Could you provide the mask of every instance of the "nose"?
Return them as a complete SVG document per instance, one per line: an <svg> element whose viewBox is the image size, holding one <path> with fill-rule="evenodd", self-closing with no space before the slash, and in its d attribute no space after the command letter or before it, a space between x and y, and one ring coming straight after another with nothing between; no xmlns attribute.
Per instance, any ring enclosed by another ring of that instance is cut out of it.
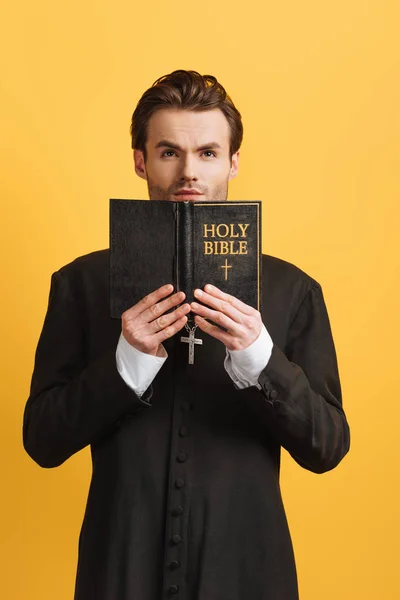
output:
<svg viewBox="0 0 400 600"><path fill-rule="evenodd" d="M195 161L193 157L186 155L182 162L182 168L180 180L183 181L193 181L198 179L196 172Z"/></svg>

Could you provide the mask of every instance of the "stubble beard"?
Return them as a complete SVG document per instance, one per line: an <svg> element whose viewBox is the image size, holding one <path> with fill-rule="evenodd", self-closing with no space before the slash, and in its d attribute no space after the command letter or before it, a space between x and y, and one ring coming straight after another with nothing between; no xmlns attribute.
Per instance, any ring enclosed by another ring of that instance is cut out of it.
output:
<svg viewBox="0 0 400 600"><path fill-rule="evenodd" d="M152 200L179 201L172 195L180 190L178 189L183 189L183 186L178 187L174 185L166 189L154 184L148 177L147 182L149 199ZM205 202L218 201L226 201L228 194L228 180L213 189L203 188L199 190L203 195L199 197L199 201ZM190 187L190 184L186 184L186 187Z"/></svg>

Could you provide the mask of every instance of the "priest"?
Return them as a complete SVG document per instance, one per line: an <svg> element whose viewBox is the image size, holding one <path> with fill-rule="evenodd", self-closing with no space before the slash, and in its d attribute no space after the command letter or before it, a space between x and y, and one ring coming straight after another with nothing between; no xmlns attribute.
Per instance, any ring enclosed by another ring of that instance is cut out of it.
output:
<svg viewBox="0 0 400 600"><path fill-rule="evenodd" d="M321 284L293 264L268 254L262 257L262 303L260 312L211 285L195 291L193 303L186 302L183 292L174 293L172 284L160 287L123 313L121 320L110 318L109 249L81 256L52 274L47 311L36 352L30 392L24 413L23 438L26 451L41 467L57 467L89 444L94 468L80 537L75 600L281 600L299 599L294 553L279 484L281 448L285 448L301 467L318 474L334 469L349 450L349 428L343 408L336 353ZM214 76L179 70L159 78L141 97L132 117L131 132L135 172L146 181L150 200L206 202L227 199L229 181L237 175L243 130L240 112Z"/></svg>

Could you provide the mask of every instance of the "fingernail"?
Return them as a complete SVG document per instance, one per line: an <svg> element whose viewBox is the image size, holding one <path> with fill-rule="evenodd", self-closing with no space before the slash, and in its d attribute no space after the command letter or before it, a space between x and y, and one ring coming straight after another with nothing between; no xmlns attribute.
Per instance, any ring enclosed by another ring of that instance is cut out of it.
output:
<svg viewBox="0 0 400 600"><path fill-rule="evenodd" d="M193 309L197 309L199 305L195 302L193 302L192 301L191 306Z"/></svg>
<svg viewBox="0 0 400 600"><path fill-rule="evenodd" d="M211 291L212 289L213 291L213 286L211 284L208 284L204 287L208 288L206 289Z"/></svg>
<svg viewBox="0 0 400 600"><path fill-rule="evenodd" d="M195 290L195 295L200 296L203 294L202 290L198 289Z"/></svg>

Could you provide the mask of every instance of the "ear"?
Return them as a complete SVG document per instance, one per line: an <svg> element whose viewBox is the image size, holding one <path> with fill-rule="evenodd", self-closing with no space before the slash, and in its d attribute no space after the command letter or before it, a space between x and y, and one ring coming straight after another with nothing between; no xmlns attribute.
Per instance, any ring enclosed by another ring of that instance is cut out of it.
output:
<svg viewBox="0 0 400 600"><path fill-rule="evenodd" d="M146 180L147 180L147 175L146 171L144 158L143 153L143 151L135 149L133 151L133 155L135 167L135 171L138 176Z"/></svg>
<svg viewBox="0 0 400 600"><path fill-rule="evenodd" d="M232 155L230 172L229 175L229 180L233 179L237 175L239 166L239 157L240 151L237 151L236 153Z"/></svg>

